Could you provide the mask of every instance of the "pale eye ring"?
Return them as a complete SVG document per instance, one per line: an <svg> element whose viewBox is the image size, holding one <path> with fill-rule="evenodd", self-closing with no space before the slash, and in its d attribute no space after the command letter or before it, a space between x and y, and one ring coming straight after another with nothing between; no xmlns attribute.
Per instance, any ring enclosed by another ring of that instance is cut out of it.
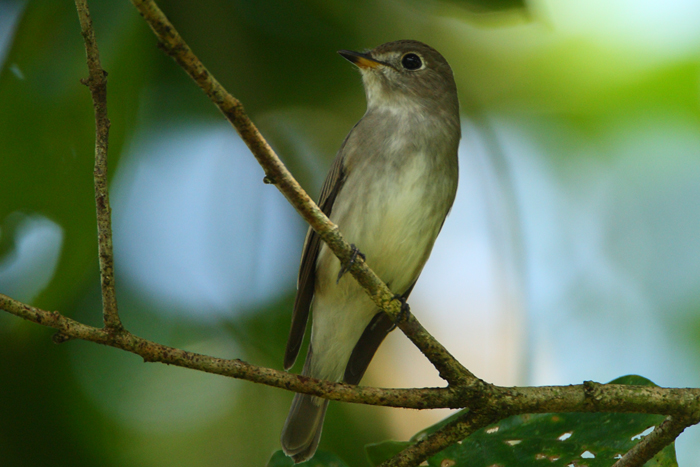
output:
<svg viewBox="0 0 700 467"><path fill-rule="evenodd" d="M402 57L401 62L402 66L407 70L414 71L419 69L424 65L419 55L412 53L407 53Z"/></svg>

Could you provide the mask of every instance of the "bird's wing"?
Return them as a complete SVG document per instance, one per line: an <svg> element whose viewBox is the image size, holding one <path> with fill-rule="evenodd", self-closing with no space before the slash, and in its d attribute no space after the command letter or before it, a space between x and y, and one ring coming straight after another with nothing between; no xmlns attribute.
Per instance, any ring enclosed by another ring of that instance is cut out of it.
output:
<svg viewBox="0 0 700 467"><path fill-rule="evenodd" d="M309 227L306 237L303 250L297 285L297 291L292 318L291 326L284 359L284 368L288 369L292 367L298 355L304 336L310 308L314 293L316 269L316 261L320 250L321 240L317 233ZM345 172L343 152L345 141L333 163L322 188L318 205L326 216L330 216L335 199L345 180Z"/></svg>
<svg viewBox="0 0 700 467"><path fill-rule="evenodd" d="M360 339L355 346L345 370L344 377L344 382L356 385L360 382L368 366L381 343L388 334L395 326L391 318L385 312L379 312L374 317L364 331ZM407 300L416 283L415 281L400 297Z"/></svg>
<svg viewBox="0 0 700 467"><path fill-rule="evenodd" d="M345 370L344 377L344 382L350 384L357 385L362 378L376 351L393 326L393 322L389 316L383 312L379 312L374 317L364 331L360 339L355 346L352 353Z"/></svg>

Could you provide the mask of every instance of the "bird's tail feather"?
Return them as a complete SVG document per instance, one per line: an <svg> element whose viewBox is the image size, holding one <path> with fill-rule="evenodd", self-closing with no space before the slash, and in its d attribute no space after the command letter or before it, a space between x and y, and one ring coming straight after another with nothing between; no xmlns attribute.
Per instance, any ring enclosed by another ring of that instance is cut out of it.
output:
<svg viewBox="0 0 700 467"><path fill-rule="evenodd" d="M297 393L294 398L287 418L284 425L281 436L281 443L285 454L293 459L295 463L303 462L313 457L319 443L326 411L329 401L318 397ZM306 376L311 376L311 370L313 358L313 350L310 344L302 374Z"/></svg>
<svg viewBox="0 0 700 467"><path fill-rule="evenodd" d="M329 401L317 397L304 394L296 394L293 400L290 411L284 426L281 437L281 442L284 452L293 459L296 464L309 459L313 456L319 443L325 415Z"/></svg>

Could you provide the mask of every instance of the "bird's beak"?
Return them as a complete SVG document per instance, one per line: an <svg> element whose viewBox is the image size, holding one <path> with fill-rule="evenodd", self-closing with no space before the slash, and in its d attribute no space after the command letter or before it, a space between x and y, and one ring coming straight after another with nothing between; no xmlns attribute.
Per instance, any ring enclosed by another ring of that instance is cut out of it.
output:
<svg viewBox="0 0 700 467"><path fill-rule="evenodd" d="M372 69L376 68L385 64L372 58L367 54L346 50L341 50L337 52L343 57L357 66L362 69Z"/></svg>

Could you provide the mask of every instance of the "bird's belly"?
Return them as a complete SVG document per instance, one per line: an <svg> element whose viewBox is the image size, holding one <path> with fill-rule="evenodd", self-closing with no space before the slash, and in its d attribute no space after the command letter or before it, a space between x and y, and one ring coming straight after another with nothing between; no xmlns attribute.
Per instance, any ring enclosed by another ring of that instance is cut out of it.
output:
<svg viewBox="0 0 700 467"><path fill-rule="evenodd" d="M368 264L395 293L402 294L415 282L429 255L454 196L454 185L447 183L441 187L439 178L429 176L429 157L413 157L410 164L398 170L363 171L359 176L349 178L335 201L331 217L349 242L354 244L365 256ZM337 258L332 264L339 266ZM425 180L434 180L430 184Z"/></svg>
<svg viewBox="0 0 700 467"><path fill-rule="evenodd" d="M375 178L369 184L365 181L354 187L346 184L336 200L331 217L338 225L346 240L354 244L366 257L367 263L389 287L396 294L403 294L416 280L426 261L449 206L444 209L437 208L425 199L426 187L419 183L411 183L404 177L391 183L387 180L379 180ZM336 278L340 269L340 262L324 243L318 256L313 316L312 344L315 352L311 372L314 376L334 380L340 380L353 348L378 309L354 278L347 273L336 284ZM351 200L342 200L342 193L362 193Z"/></svg>
<svg viewBox="0 0 700 467"><path fill-rule="evenodd" d="M358 167L349 175L334 202L330 218L337 225L347 241L354 244L365 255L367 263L395 294L402 294L410 288L419 276L454 198L457 181L455 172L449 166L437 167L431 163L431 158L422 153L401 159L401 167L388 163L367 163L366 167ZM334 380L340 380L353 348L367 325L379 310L354 278L347 274L335 283L341 264L324 243L318 255L313 312L312 345L315 353L310 374Z"/></svg>

